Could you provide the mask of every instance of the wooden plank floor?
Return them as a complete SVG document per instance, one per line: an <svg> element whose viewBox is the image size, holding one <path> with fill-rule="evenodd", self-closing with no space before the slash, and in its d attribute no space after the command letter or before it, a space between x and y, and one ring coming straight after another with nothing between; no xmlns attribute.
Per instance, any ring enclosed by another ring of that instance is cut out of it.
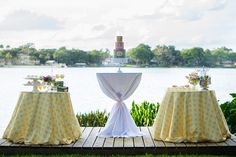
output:
<svg viewBox="0 0 236 157"><path fill-rule="evenodd" d="M122 154L213 154L222 155L220 154L229 155L236 155L236 137L232 136L231 138L224 142L216 143L170 143L162 141L156 141L152 139L150 132L150 128L146 127L140 127L140 130L145 134L143 137L127 138L106 138L96 137L97 133L103 128L97 127L86 127L81 129L83 130L82 136L80 139L68 145L60 145L56 146L50 145L34 145L14 144L4 139L0 139L0 153L3 154L66 154L77 154L97 154L101 155Z"/></svg>

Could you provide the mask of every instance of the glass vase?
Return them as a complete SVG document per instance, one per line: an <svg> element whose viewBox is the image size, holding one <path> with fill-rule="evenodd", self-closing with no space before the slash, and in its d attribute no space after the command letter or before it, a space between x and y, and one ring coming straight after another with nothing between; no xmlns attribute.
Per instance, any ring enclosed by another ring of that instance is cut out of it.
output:
<svg viewBox="0 0 236 157"><path fill-rule="evenodd" d="M51 85L47 85L47 92L51 92L51 87L52 89Z"/></svg>
<svg viewBox="0 0 236 157"><path fill-rule="evenodd" d="M200 82L200 86L202 89L203 90L208 90L209 87L207 81L205 80L201 80Z"/></svg>

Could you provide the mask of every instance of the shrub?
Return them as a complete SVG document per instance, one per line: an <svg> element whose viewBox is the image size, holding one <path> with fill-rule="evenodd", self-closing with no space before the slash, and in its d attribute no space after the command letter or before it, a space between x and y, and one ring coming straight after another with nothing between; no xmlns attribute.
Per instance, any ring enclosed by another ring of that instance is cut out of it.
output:
<svg viewBox="0 0 236 157"><path fill-rule="evenodd" d="M90 127L101 126L101 127L105 126L105 122L106 124L108 117L108 113L107 115L106 111L98 111L98 110L94 112L92 111L89 113L77 114L76 116L79 122L80 126L85 127Z"/></svg>
<svg viewBox="0 0 236 157"><path fill-rule="evenodd" d="M232 133L236 133L236 93L232 93L230 94L233 98L234 99L230 102L228 101L220 105L221 108L226 120L229 127L230 132Z"/></svg>
<svg viewBox="0 0 236 157"><path fill-rule="evenodd" d="M155 103L150 103L146 101L140 104L135 104L134 100L132 103L132 109L131 107L130 113L134 120L137 126L150 126L152 125L157 113L159 107L159 103L153 104ZM106 113L106 111L100 111L96 110L98 111L92 111L89 113L81 113L76 115L77 118L79 122L80 126L85 127L93 127L97 126L102 127L106 124L109 114Z"/></svg>
<svg viewBox="0 0 236 157"><path fill-rule="evenodd" d="M150 103L146 101L145 101L140 104L135 104L134 100L132 103L132 107L130 111L130 113L134 120L137 126L152 126L153 123L156 116L157 112L159 108L159 103Z"/></svg>

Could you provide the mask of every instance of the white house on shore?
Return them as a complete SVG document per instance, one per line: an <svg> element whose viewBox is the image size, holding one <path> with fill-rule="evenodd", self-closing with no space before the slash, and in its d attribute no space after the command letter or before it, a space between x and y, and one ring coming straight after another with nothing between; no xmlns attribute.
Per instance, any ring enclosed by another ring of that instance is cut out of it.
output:
<svg viewBox="0 0 236 157"><path fill-rule="evenodd" d="M129 58L106 58L108 59L104 59L106 60L101 63L105 66L116 66L124 64L127 64L129 62Z"/></svg>
<svg viewBox="0 0 236 157"><path fill-rule="evenodd" d="M15 64L20 65L39 65L40 63L40 61L38 60L34 60L30 59L30 56L25 54L21 54L20 53L19 58L15 63Z"/></svg>
<svg viewBox="0 0 236 157"><path fill-rule="evenodd" d="M53 60L47 60L45 63L45 65L56 67L61 68L65 68L68 66L64 63L58 63L57 61Z"/></svg>
<svg viewBox="0 0 236 157"><path fill-rule="evenodd" d="M45 65L52 65L59 64L54 60L47 60L45 63Z"/></svg>
<svg viewBox="0 0 236 157"><path fill-rule="evenodd" d="M232 67L236 67L235 66L236 63L235 63L231 61L227 60L222 62L223 67L228 67L228 68Z"/></svg>
<svg viewBox="0 0 236 157"><path fill-rule="evenodd" d="M75 66L78 67L86 67L88 65L85 63L75 63Z"/></svg>

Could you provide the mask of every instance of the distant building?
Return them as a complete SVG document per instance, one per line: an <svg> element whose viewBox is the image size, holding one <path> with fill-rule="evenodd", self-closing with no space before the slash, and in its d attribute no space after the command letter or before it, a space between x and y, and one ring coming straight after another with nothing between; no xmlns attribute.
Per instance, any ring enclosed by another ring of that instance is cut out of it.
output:
<svg viewBox="0 0 236 157"><path fill-rule="evenodd" d="M47 60L45 63L45 65L51 66L59 68L67 68L67 65L64 63L58 63L57 61L53 60Z"/></svg>
<svg viewBox="0 0 236 157"><path fill-rule="evenodd" d="M88 65L85 63L75 63L75 66L78 67L86 67Z"/></svg>
<svg viewBox="0 0 236 157"><path fill-rule="evenodd" d="M20 54L17 60L14 60L14 64L17 65L35 65L40 64L40 61L38 60L34 60L30 59L30 56L25 54Z"/></svg>
<svg viewBox="0 0 236 157"><path fill-rule="evenodd" d="M151 62L149 63L153 64L157 64L158 62L156 58L155 57L149 61Z"/></svg>
<svg viewBox="0 0 236 157"><path fill-rule="evenodd" d="M58 63L54 60L48 60L44 63L47 65L54 65Z"/></svg>
<svg viewBox="0 0 236 157"><path fill-rule="evenodd" d="M129 60L128 58L111 58L111 63L119 65L120 64L127 64Z"/></svg>
<svg viewBox="0 0 236 157"><path fill-rule="evenodd" d="M111 58L107 58L101 63L106 66L110 66L111 64Z"/></svg>
<svg viewBox="0 0 236 157"><path fill-rule="evenodd" d="M227 60L222 62L223 67L235 67L235 63L231 61Z"/></svg>

